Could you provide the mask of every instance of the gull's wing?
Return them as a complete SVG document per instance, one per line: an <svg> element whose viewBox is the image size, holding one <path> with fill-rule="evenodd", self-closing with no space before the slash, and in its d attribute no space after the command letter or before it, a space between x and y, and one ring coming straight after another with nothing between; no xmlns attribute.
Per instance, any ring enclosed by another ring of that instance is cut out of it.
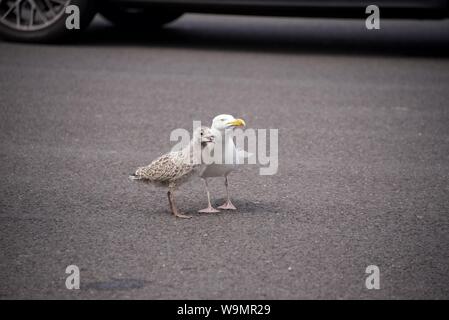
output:
<svg viewBox="0 0 449 320"><path fill-rule="evenodd" d="M153 161L152 163L147 166L138 168L134 175L140 178L140 179L160 182L164 182L177 179L190 171L191 167L181 162L176 160L177 153L173 152L174 153L169 153L162 156Z"/></svg>
<svg viewBox="0 0 449 320"><path fill-rule="evenodd" d="M236 148L237 157L239 161L239 164L244 162L245 159L254 159L252 158L256 155L253 153L252 153L245 151L246 150Z"/></svg>

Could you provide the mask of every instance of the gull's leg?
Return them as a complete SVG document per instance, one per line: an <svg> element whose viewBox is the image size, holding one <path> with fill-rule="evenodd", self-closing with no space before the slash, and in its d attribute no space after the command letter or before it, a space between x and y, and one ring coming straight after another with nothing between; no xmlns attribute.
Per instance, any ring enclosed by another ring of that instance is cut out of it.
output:
<svg viewBox="0 0 449 320"><path fill-rule="evenodd" d="M191 217L180 213L175 204L174 199L173 193L175 188L169 187L168 196L170 207L170 208L172 212L176 217L183 218L191 218Z"/></svg>
<svg viewBox="0 0 449 320"><path fill-rule="evenodd" d="M206 178L203 179L207 193L208 203L208 207L204 209L197 211L200 213L212 213L221 212L213 207L211 204L210 197L210 193L208 188L208 184Z"/></svg>
<svg viewBox="0 0 449 320"><path fill-rule="evenodd" d="M236 210L236 208L232 203L230 199L228 187L228 179L226 175L225 178L225 183L227 198L226 202L222 205L218 207L219 209L230 210Z"/></svg>

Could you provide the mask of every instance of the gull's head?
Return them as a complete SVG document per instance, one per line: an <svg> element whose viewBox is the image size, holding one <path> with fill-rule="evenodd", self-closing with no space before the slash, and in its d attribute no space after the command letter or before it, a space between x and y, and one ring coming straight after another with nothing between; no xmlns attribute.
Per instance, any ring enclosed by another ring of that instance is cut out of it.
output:
<svg viewBox="0 0 449 320"><path fill-rule="evenodd" d="M227 129L238 127L243 127L246 125L244 120L242 119L237 119L232 116L233 115L221 114L223 115L219 115L214 118L212 124L212 128L218 130L223 131Z"/></svg>
<svg viewBox="0 0 449 320"><path fill-rule="evenodd" d="M194 141L199 143L203 146L207 145L209 143L213 143L214 141L214 136L210 128L203 126L202 127L196 128L193 133L193 139Z"/></svg>

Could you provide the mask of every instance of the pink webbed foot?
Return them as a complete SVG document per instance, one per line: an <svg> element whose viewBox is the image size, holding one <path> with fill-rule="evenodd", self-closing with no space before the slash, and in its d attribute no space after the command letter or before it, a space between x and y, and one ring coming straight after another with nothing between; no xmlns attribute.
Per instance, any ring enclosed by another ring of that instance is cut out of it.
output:
<svg viewBox="0 0 449 320"><path fill-rule="evenodd" d="M216 213L220 212L220 211L216 209L211 206L210 206L206 208L201 210L198 210L199 213Z"/></svg>
<svg viewBox="0 0 449 320"><path fill-rule="evenodd" d="M234 210L238 209L232 204L233 203L229 200L227 201L222 205L218 207L218 209L229 210Z"/></svg>
<svg viewBox="0 0 449 320"><path fill-rule="evenodd" d="M188 219L192 218L190 217L192 216L185 215L178 212L173 214L175 215L175 216L179 218Z"/></svg>

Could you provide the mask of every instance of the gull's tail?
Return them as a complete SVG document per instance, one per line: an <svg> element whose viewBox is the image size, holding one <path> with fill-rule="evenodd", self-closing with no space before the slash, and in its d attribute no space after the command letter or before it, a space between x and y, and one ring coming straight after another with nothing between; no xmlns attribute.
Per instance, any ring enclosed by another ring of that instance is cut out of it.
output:
<svg viewBox="0 0 449 320"><path fill-rule="evenodd" d="M132 173L134 174L129 175L129 179L134 180L142 180L143 178L142 176L135 174L137 173Z"/></svg>

